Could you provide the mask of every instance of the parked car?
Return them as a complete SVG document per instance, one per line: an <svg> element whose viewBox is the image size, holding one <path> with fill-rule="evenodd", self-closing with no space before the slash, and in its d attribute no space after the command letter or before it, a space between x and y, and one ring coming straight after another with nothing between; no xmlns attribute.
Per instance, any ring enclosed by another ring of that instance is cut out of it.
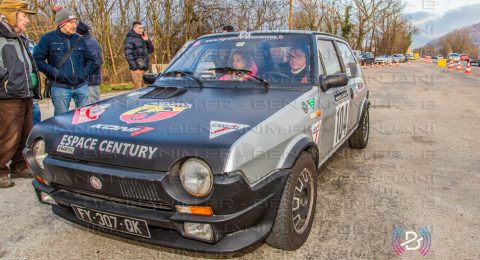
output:
<svg viewBox="0 0 480 260"><path fill-rule="evenodd" d="M375 63L383 63L387 64L392 63L393 60L391 56L387 55L380 55L375 58Z"/></svg>
<svg viewBox="0 0 480 260"><path fill-rule="evenodd" d="M375 61L375 57L373 53L369 52L363 52L362 55L362 60L361 58L362 64L370 65L374 63Z"/></svg>
<svg viewBox="0 0 480 260"><path fill-rule="evenodd" d="M412 54L407 54L405 55L407 60L414 60L414 55Z"/></svg>
<svg viewBox="0 0 480 260"><path fill-rule="evenodd" d="M450 53L447 55L447 59L448 61L453 60L455 62L457 62L461 60L460 55L457 53Z"/></svg>
<svg viewBox="0 0 480 260"><path fill-rule="evenodd" d="M469 60L469 56L466 54L460 54L460 60L465 61Z"/></svg>
<svg viewBox="0 0 480 260"><path fill-rule="evenodd" d="M33 186L40 202L51 205L54 213L74 223L122 237L169 247L208 252L235 252L264 240L271 246L287 250L298 249L307 240L314 220L317 203L317 175L321 166L346 142L354 149L366 148L369 137L369 94L361 70L347 42L342 38L329 34L303 31L281 32L271 31L205 35L188 45L161 75L146 74L144 78L148 87L124 94L50 118L35 126L30 134L24 154L35 176Z"/></svg>
<svg viewBox="0 0 480 260"><path fill-rule="evenodd" d="M406 58L405 57L403 54L394 54L393 56L392 54L392 59L394 63L404 63Z"/></svg>

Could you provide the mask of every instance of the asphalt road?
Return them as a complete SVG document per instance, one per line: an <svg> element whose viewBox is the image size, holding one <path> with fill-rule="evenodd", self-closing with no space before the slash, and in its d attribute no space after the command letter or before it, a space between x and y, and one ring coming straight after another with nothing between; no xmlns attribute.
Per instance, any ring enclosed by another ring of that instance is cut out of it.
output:
<svg viewBox="0 0 480 260"><path fill-rule="evenodd" d="M261 244L245 252L232 255L200 254L141 244L94 232L63 220L53 214L49 206L41 205L36 201L29 179L18 180L13 188L0 190L0 221L0 258L11 259L171 259L197 257L215 258L234 257L255 259L396 259L391 243L394 226L398 225L406 231L413 231L425 226L431 233L431 249L425 258L416 251L405 251L401 258L406 259L480 259L480 253L480 148L479 132L480 126L480 116L478 112L480 96L480 72L475 68L473 75L439 69L433 65L417 62L409 65L364 69L366 81L370 89L371 107L371 128L370 143L365 150L351 150L345 145L323 166L318 178L318 199L316 207L317 214L310 237L302 248L293 252L282 251ZM42 109L48 109L52 105L42 104ZM408 245L415 248L416 240Z"/></svg>

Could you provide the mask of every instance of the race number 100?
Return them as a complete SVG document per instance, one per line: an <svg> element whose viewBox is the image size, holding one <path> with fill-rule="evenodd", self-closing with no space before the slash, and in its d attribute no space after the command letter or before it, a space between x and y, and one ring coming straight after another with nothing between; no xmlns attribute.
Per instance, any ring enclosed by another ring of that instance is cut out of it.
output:
<svg viewBox="0 0 480 260"><path fill-rule="evenodd" d="M333 146L335 147L338 143L344 139L347 134L348 116L349 104L349 100L347 100L337 106L336 105L335 126L335 134Z"/></svg>

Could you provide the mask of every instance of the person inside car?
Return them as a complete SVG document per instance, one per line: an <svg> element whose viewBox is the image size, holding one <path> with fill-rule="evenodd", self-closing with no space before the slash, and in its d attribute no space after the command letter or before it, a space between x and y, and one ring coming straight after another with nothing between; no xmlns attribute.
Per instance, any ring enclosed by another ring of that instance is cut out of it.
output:
<svg viewBox="0 0 480 260"><path fill-rule="evenodd" d="M291 82L306 83L308 82L307 72L306 53L304 49L299 47L292 47L289 52L288 54L288 58L290 67L290 72L289 70L290 78Z"/></svg>
<svg viewBox="0 0 480 260"><path fill-rule="evenodd" d="M252 78L250 75L256 76L258 70L256 65L252 58L251 58L245 53L244 53L237 51L232 52L231 61L232 68L236 69L247 70L249 75L234 72L232 73L226 74L220 77L219 80L234 80L241 81L248 80Z"/></svg>

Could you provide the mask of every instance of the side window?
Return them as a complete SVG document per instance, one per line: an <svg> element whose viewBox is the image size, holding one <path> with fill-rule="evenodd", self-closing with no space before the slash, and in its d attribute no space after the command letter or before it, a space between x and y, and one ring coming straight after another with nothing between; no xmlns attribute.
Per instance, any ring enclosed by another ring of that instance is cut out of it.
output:
<svg viewBox="0 0 480 260"><path fill-rule="evenodd" d="M324 68L327 75L335 74L337 73L341 73L341 67L332 41L320 40L318 40L318 47L319 51L324 63L325 68Z"/></svg>
<svg viewBox="0 0 480 260"><path fill-rule="evenodd" d="M341 42L337 42L339 51L346 69L346 73L348 77L356 77L357 75L357 64L355 59L350 49L346 44Z"/></svg>

